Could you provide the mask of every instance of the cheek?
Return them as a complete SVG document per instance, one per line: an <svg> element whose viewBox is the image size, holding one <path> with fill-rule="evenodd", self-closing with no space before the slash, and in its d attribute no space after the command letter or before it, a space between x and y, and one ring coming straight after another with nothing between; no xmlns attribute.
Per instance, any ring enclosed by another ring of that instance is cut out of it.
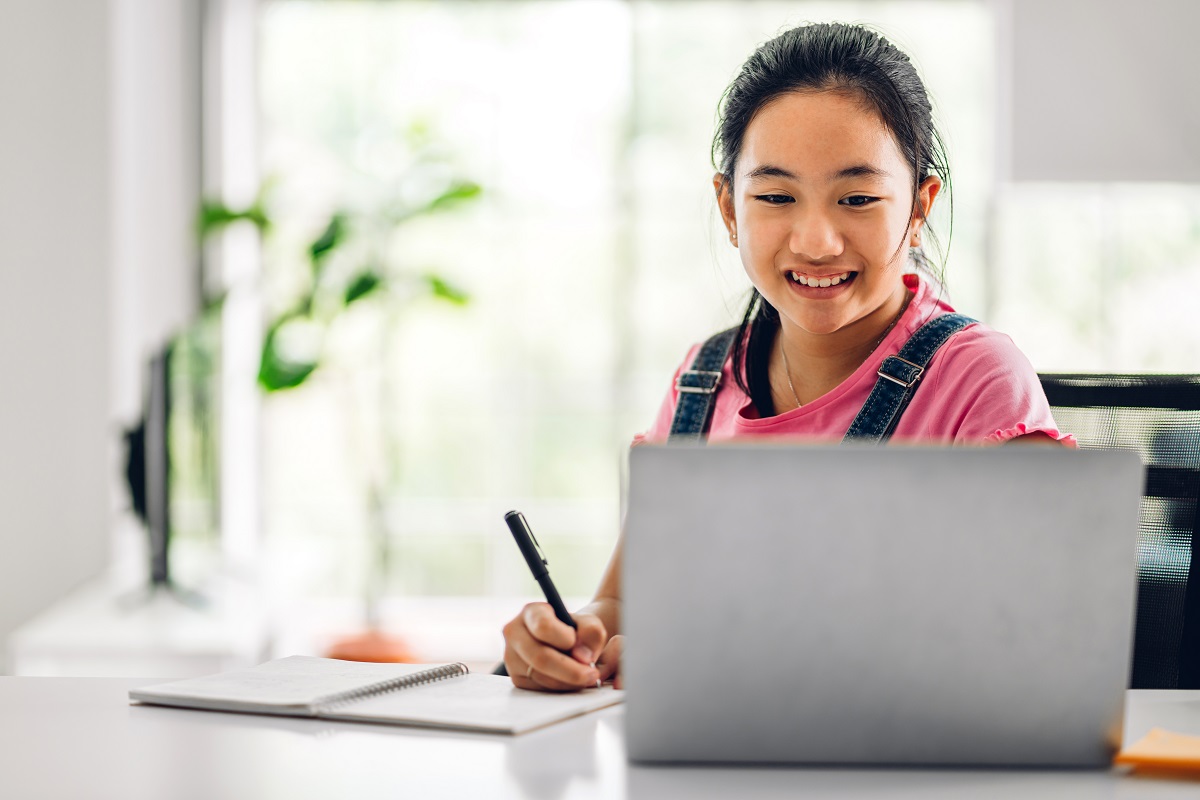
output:
<svg viewBox="0 0 1200 800"><path fill-rule="evenodd" d="M748 273L753 274L771 265L780 246L781 239L786 240L786 224L781 222L779 218L747 211L740 211L739 217L737 250L739 257Z"/></svg>
<svg viewBox="0 0 1200 800"><path fill-rule="evenodd" d="M786 236L756 228L744 241L739 233L738 256L746 273L757 285L761 283L760 279L775 274L781 257L785 260L787 251Z"/></svg>
<svg viewBox="0 0 1200 800"><path fill-rule="evenodd" d="M757 205L749 205L738 209L738 230L739 244L744 243L756 251L775 251L785 246L796 222L793 216L778 209L763 208Z"/></svg>
<svg viewBox="0 0 1200 800"><path fill-rule="evenodd" d="M904 257L908 235L907 216L901 211L890 210L886 213L882 213L854 221L847 229L854 242L855 249L871 263L882 266Z"/></svg>

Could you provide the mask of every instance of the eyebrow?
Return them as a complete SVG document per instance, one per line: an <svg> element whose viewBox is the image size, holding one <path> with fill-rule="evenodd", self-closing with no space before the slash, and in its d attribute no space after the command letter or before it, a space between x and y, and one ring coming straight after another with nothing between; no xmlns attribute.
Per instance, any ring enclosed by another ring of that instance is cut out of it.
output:
<svg viewBox="0 0 1200 800"><path fill-rule="evenodd" d="M849 178L886 178L891 177L890 173L877 167L866 164L859 164L841 169L829 177L829 182ZM762 165L747 173L746 178L752 180L767 177L773 177L794 180L800 180L795 174L781 167L767 164L769 165Z"/></svg>
<svg viewBox="0 0 1200 800"><path fill-rule="evenodd" d="M877 167L865 164L861 164L845 168L836 173L833 177L833 179L853 178L857 177L880 178L886 178L891 177L890 173Z"/></svg>

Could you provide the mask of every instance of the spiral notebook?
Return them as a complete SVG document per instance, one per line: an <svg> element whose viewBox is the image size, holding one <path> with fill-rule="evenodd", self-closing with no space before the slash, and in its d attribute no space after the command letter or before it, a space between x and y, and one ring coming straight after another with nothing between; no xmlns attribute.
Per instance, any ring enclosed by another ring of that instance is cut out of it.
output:
<svg viewBox="0 0 1200 800"><path fill-rule="evenodd" d="M622 702L623 692L607 686L571 694L554 694L517 689L507 677L471 673L463 664L382 664L346 661L294 655L248 669L138 688L128 692L131 700L142 703L193 709L318 718L322 719L517 734Z"/></svg>

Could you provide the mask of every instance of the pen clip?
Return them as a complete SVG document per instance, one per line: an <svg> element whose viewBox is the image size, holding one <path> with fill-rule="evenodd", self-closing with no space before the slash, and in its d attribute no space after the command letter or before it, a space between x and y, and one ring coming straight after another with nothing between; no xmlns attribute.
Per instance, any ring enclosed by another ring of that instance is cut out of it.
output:
<svg viewBox="0 0 1200 800"><path fill-rule="evenodd" d="M504 515L505 521L509 528L534 575L540 580L539 573L545 573L544 567L548 567L548 561L537 539L524 516L519 511L513 510Z"/></svg>
<svg viewBox="0 0 1200 800"><path fill-rule="evenodd" d="M539 543L531 529L526 525L525 529L529 536L529 537L533 544L538 557L543 565L548 566L548 561Z"/></svg>

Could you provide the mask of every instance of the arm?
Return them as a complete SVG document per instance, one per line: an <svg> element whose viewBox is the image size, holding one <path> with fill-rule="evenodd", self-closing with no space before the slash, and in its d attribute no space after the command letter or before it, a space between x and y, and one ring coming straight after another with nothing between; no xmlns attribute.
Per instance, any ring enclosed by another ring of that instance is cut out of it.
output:
<svg viewBox="0 0 1200 800"><path fill-rule="evenodd" d="M601 620L610 637L620 634L620 614L621 588L620 584L623 536L618 542L602 577L592 602L580 610L580 613L593 614Z"/></svg>
<svg viewBox="0 0 1200 800"><path fill-rule="evenodd" d="M506 645L504 661L513 683L520 688L556 691L572 691L595 686L597 682L615 678L620 658L621 637L612 635L619 629L621 545L619 541L592 602L572 615L578 627L574 629L558 620L549 604L544 602L529 603L503 629Z"/></svg>
<svg viewBox="0 0 1200 800"><path fill-rule="evenodd" d="M1014 445L1052 445L1056 447L1064 446L1060 441L1055 439L1044 432L1039 431L1032 433L1018 436L1004 443L1005 446Z"/></svg>
<svg viewBox="0 0 1200 800"><path fill-rule="evenodd" d="M599 680L612 680L618 689L622 685L618 671L622 642L620 634L622 535L615 548L592 601L573 615L579 629L574 630L558 621L547 603L530 603L503 628L506 644L504 662L514 684L522 688L567 691L587 688ZM678 396L674 383L685 366L693 361L701 345L694 345L676 371L653 424L647 432L634 438L634 445L646 441L666 441ZM569 658L560 651L570 651L573 655Z"/></svg>
<svg viewBox="0 0 1200 800"><path fill-rule="evenodd" d="M601 621L608 634L608 638L596 662L602 682L612 679L615 688L623 688L619 668L624 636L620 635L621 591L621 569L623 546L623 535L619 539L592 602L583 608L580 612L593 615Z"/></svg>

